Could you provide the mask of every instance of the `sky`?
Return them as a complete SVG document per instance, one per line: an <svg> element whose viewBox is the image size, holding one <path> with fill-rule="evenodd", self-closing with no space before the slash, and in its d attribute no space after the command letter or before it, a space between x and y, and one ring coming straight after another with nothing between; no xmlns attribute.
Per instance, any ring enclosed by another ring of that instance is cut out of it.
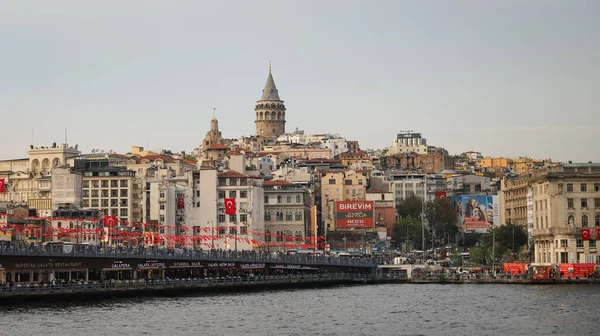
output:
<svg viewBox="0 0 600 336"><path fill-rule="evenodd" d="M64 142L66 128L69 142L86 152L95 149L127 153L133 145L190 152L199 145L207 132L214 107L223 136L233 138L255 134L254 107L267 78L269 59L280 96L287 106L287 130L301 129L308 133L337 133L349 140L358 140L362 148L383 148L391 144L400 130L421 132L430 145L443 147L453 154L474 150L489 156L551 158L556 161L600 162L597 135L600 131L600 1L509 1L402 1L309 0L263 1L160 1L0 0L0 114L3 126L0 137L0 159L25 158L29 145L44 146Z"/></svg>

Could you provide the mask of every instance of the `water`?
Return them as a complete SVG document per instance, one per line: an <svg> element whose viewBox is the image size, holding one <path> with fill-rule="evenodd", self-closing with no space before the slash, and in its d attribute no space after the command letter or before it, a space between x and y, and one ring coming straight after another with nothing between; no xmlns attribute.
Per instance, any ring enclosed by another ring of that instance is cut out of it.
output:
<svg viewBox="0 0 600 336"><path fill-rule="evenodd" d="M600 285L533 286L521 285L434 285L396 284L392 285L356 286L301 290L273 291L158 298L119 299L98 303L8 307L0 308L0 335L190 335L474 335L598 335L600 331Z"/></svg>

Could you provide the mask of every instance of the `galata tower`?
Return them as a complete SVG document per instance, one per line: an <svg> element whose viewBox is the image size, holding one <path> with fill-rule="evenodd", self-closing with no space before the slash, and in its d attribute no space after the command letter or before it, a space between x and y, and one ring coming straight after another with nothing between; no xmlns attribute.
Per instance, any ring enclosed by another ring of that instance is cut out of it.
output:
<svg viewBox="0 0 600 336"><path fill-rule="evenodd" d="M284 103L280 98L271 71L271 66L269 63L269 71L266 83L262 93L261 99L257 103L255 107L256 117L255 123L256 125L256 135L263 137L276 137L285 133L285 113L286 109Z"/></svg>

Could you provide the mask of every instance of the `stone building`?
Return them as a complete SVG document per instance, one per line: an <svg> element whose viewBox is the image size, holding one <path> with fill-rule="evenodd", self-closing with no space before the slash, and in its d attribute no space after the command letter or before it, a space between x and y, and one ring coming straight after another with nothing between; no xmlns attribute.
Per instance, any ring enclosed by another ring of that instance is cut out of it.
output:
<svg viewBox="0 0 600 336"><path fill-rule="evenodd" d="M256 118L255 122L256 126L256 135L260 137L270 137L275 138L285 133L285 113L286 109L284 103L280 98L269 65L269 72L267 80L260 99L255 106Z"/></svg>
<svg viewBox="0 0 600 336"><path fill-rule="evenodd" d="M305 199L307 191L304 186L287 181L264 181L265 226L267 243L276 242L284 242L290 244L301 244L306 234L305 211ZM276 236L270 239L269 233ZM272 246L269 250L276 250ZM289 237L294 237L291 242Z"/></svg>

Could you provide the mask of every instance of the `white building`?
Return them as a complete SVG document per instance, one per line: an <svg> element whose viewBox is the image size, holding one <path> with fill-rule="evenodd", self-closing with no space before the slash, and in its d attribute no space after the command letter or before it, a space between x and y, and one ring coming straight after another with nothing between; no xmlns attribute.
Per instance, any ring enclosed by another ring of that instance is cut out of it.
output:
<svg viewBox="0 0 600 336"><path fill-rule="evenodd" d="M237 172L238 171L230 170L218 174L217 197L217 226L220 239L216 243L215 247L230 250L248 250L257 249L260 245L256 242L264 242L264 192L262 183L262 179ZM226 197L235 199L236 214L226 214L225 206L224 202Z"/></svg>
<svg viewBox="0 0 600 336"><path fill-rule="evenodd" d="M342 153L349 152L348 143L345 138L328 138L321 141L321 147L329 149L331 152L331 157L333 158Z"/></svg>
<svg viewBox="0 0 600 336"><path fill-rule="evenodd" d="M415 133L411 131L403 131L398 133L396 138L392 146L388 147L388 154L390 155L408 153L412 152L423 155L428 154L428 147L426 139L422 137L421 133Z"/></svg>
<svg viewBox="0 0 600 336"><path fill-rule="evenodd" d="M82 201L82 196L83 174L69 167L55 167L52 171L51 183L52 193L52 209L57 209L62 205L72 205L78 208L81 207Z"/></svg>

